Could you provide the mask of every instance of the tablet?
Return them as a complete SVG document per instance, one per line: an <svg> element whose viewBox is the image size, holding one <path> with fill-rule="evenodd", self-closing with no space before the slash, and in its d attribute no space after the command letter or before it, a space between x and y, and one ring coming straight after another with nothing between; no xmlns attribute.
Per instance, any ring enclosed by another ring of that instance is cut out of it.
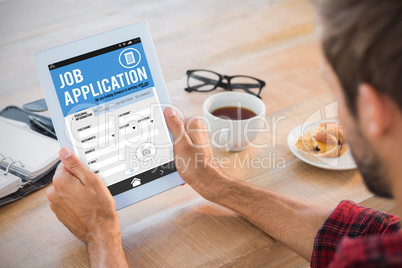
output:
<svg viewBox="0 0 402 268"><path fill-rule="evenodd" d="M98 174L110 191L116 202L117 210L125 207L184 183L178 174L174 165L172 138L163 116L163 111L170 101L148 27L144 21L39 52L34 57L37 71L60 145L70 148L86 166L90 170Z"/></svg>

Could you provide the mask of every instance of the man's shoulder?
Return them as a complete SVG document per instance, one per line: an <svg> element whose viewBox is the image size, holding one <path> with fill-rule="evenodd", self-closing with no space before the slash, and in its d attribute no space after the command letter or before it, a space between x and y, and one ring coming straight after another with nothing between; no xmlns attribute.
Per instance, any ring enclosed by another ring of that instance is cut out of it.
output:
<svg viewBox="0 0 402 268"><path fill-rule="evenodd" d="M353 238L345 237L342 241L336 253L333 261L330 265L330 267L376 267L380 266L395 267L402 267L402 234L388 234L381 236L368 236Z"/></svg>
<svg viewBox="0 0 402 268"><path fill-rule="evenodd" d="M400 217L372 209L360 205L348 200L343 200L336 208L325 222L318 232L314 242L314 249L311 261L311 267L325 267L334 261L334 257L338 257L337 261L348 260L359 256L354 256L355 248L361 246L363 251L365 243L372 243L372 246L379 245L383 243L395 243L387 240L396 240L395 242L401 244L400 238L394 237L400 231ZM381 237L385 237L383 241L378 241ZM399 255L402 251L397 247ZM344 258L339 260L339 256ZM361 256L366 256L366 253Z"/></svg>

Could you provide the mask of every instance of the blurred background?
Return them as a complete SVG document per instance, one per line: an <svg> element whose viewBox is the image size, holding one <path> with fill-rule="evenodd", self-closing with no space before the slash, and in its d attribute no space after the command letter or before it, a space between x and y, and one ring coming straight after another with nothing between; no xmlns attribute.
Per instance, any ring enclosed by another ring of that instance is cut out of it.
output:
<svg viewBox="0 0 402 268"><path fill-rule="evenodd" d="M215 151L218 157L229 157L232 163L236 155L260 158L270 156L286 159L286 168L259 169L251 168L228 168L225 172L237 178L261 187L300 198L336 205L340 200L352 197L359 203L372 197L362 185L360 176L356 171L330 172L309 166L293 156L286 143L287 134L314 112L322 110L325 105L333 102L333 98L319 74L319 45L313 0L152 0L79 1L75 0L0 0L0 110L9 105L19 106L44 97L32 58L36 52L144 20L148 23L172 103L180 108L186 116L202 115L202 102L209 96L225 90L219 89L208 93L186 92L186 71L190 69L209 69L225 75L250 75L265 81L261 96L266 106L267 119L271 122L276 118L284 117L277 130L259 135L256 144L272 141L270 149L249 149L237 154ZM308 262L286 247L277 242L236 214L203 199L188 186L176 188L127 208L119 212L123 241L129 263L136 267L257 267L308 267ZM0 211L0 267L85 267L89 264L85 246L71 235L56 218L49 208L44 188Z"/></svg>
<svg viewBox="0 0 402 268"><path fill-rule="evenodd" d="M145 20L149 26L167 85L171 95L172 102L182 108L186 115L201 114L201 106L196 111L187 103L191 102L200 104L209 94L187 93L183 90L186 85L185 70L201 68L213 70L228 75L242 74L255 76L267 82L267 86L263 89L262 96L267 106L267 113L276 111L281 107L287 106L315 94L326 90L318 75L317 38L314 25L315 17L312 1L306 0L239 0L223 1L211 0L201 1L179 0L162 0L146 1L136 0L98 1L2 0L0 4L0 109L11 104L20 105L43 97L33 62L33 56L36 52L139 21Z"/></svg>

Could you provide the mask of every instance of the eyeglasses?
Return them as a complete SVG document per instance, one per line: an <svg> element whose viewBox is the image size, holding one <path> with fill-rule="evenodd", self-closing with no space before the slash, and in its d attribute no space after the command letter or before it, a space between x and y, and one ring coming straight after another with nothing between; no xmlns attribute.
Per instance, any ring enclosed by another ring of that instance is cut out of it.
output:
<svg viewBox="0 0 402 268"><path fill-rule="evenodd" d="M184 89L188 92L194 91L203 92L208 92L214 90L219 87L223 88L230 91L239 90L243 90L247 92L260 98L261 89L265 86L265 82L256 78L248 76L238 75L234 76L230 76L222 75L212 71L199 69L201 70L188 70L186 73L188 77L187 82L188 87ZM225 79L227 83L223 82Z"/></svg>

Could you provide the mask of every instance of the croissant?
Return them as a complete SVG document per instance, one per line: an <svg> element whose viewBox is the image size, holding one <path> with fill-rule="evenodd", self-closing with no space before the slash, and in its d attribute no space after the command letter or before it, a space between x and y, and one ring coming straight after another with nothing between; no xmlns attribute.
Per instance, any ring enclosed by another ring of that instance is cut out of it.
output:
<svg viewBox="0 0 402 268"><path fill-rule="evenodd" d="M326 122L320 124L318 128L314 129L307 130L302 136L300 136L295 146L304 152L310 153L318 157L322 157L331 158L339 157L345 153L348 149L348 145L344 137L342 128L338 123L334 122Z"/></svg>

